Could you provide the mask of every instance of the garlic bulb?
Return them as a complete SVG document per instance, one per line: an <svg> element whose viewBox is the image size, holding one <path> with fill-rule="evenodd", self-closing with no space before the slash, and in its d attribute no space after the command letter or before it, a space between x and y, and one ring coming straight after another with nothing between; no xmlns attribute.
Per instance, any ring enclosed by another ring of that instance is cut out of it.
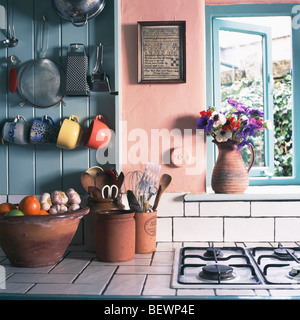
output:
<svg viewBox="0 0 300 320"><path fill-rule="evenodd" d="M52 204L51 197L49 193L46 193L42 194L40 201L41 207L41 209L47 211L51 208Z"/></svg>
<svg viewBox="0 0 300 320"><path fill-rule="evenodd" d="M80 205L78 204L74 204L76 203L70 205L68 210L69 212L78 210L79 208L80 210Z"/></svg>
<svg viewBox="0 0 300 320"><path fill-rule="evenodd" d="M81 202L81 199L79 195L74 189L70 188L67 191L68 203L71 204L78 204L78 206Z"/></svg>
<svg viewBox="0 0 300 320"><path fill-rule="evenodd" d="M64 213L68 211L68 207L67 209L66 205L62 204L63 205L57 204L55 204L50 208L49 213L52 214L59 214Z"/></svg>
<svg viewBox="0 0 300 320"><path fill-rule="evenodd" d="M53 191L51 194L51 199L53 204L66 205L68 202L68 198L64 192L60 191Z"/></svg>

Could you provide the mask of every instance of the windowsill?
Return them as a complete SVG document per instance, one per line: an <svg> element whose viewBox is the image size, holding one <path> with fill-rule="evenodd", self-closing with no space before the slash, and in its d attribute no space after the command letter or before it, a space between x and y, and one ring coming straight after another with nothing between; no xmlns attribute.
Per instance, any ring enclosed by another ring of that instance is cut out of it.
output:
<svg viewBox="0 0 300 320"><path fill-rule="evenodd" d="M300 185L298 186L250 186L245 193L241 194L217 194L213 192L211 188L207 188L207 193L197 194L188 194L184 195L184 201L189 202L203 202L226 201L281 201L285 200L290 201L300 201Z"/></svg>

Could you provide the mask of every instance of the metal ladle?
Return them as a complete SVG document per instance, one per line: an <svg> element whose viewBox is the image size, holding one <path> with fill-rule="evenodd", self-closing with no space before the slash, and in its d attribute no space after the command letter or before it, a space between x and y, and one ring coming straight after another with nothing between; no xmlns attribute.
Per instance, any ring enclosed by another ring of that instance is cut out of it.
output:
<svg viewBox="0 0 300 320"><path fill-rule="evenodd" d="M17 39L15 34L14 19L14 7L12 2L10 10L11 11L12 29L13 35L11 34L10 17L10 12L8 12L8 18L7 16L8 24L8 30L9 38L7 35L7 39L5 39L2 43L7 47L15 47L18 43L18 39Z"/></svg>

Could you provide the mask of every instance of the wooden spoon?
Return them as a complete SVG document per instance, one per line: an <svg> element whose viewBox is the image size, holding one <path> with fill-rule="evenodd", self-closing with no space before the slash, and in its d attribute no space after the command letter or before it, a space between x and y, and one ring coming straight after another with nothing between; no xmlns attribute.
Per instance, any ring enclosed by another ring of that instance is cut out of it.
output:
<svg viewBox="0 0 300 320"><path fill-rule="evenodd" d="M87 172L83 172L81 175L81 183L84 189L88 194L89 192L88 187L91 186L95 186L95 182L93 177L88 173Z"/></svg>
<svg viewBox="0 0 300 320"><path fill-rule="evenodd" d="M171 176L167 174L163 174L160 179L159 186L156 196L155 201L153 207L153 211L156 211L158 204L163 193L167 188L171 182L172 178Z"/></svg>
<svg viewBox="0 0 300 320"><path fill-rule="evenodd" d="M98 201L103 199L102 196L101 190L98 188L94 186L89 186L88 189L89 193L91 197L92 198L96 200L98 200Z"/></svg>

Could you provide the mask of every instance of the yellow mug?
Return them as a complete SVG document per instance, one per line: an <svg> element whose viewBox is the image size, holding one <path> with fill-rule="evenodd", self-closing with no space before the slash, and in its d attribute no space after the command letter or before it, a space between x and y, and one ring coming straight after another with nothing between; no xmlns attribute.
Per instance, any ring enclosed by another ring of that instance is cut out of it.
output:
<svg viewBox="0 0 300 320"><path fill-rule="evenodd" d="M79 120L77 116L73 115L72 114L69 118L64 120L59 132L57 140L57 147L63 148L66 149L73 149L80 145L81 140L83 133L83 131L79 123Z"/></svg>

